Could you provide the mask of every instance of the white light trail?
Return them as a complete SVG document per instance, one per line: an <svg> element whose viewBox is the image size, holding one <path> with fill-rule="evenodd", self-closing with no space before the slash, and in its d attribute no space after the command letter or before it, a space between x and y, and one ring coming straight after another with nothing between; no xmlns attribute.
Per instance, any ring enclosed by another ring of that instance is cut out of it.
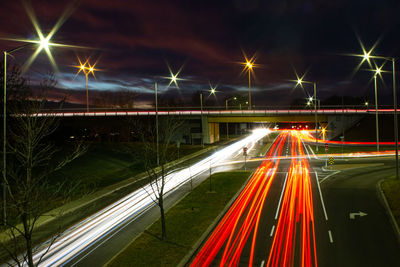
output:
<svg viewBox="0 0 400 267"><path fill-rule="evenodd" d="M149 192L153 192L149 184L142 188L140 188L103 209L63 232L60 237L56 240L42 260L41 265L46 266L60 266L71 260L117 227L129 220L134 220L150 208L154 206L154 202L151 199ZM192 177L209 170L210 166L215 166L241 153L244 146L248 147L248 152L253 148L255 143L265 136L270 133L270 129L255 129L251 135L224 148L214 153L208 157L189 167L175 172L168 175L166 179L165 190L166 194L169 194L185 183ZM46 250L50 241L42 244L42 248L34 256L34 260L37 262Z"/></svg>

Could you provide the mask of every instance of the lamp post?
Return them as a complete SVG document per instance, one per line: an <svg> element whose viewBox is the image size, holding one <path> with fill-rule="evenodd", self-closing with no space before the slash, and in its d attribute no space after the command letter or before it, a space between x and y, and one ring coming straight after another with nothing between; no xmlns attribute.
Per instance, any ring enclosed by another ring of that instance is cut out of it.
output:
<svg viewBox="0 0 400 267"><path fill-rule="evenodd" d="M79 69L76 75L76 76L82 71L85 76L86 80L86 112L89 112L89 100L88 85L89 75L92 74L95 79L95 77L94 71L96 71L99 69L95 69L95 67L97 63L97 60L93 65L89 63L89 59L88 59L82 64L81 60L78 57L79 65L80 66L74 66Z"/></svg>
<svg viewBox="0 0 400 267"><path fill-rule="evenodd" d="M157 165L158 167L160 163L159 150L159 129L158 110L158 83L157 80L154 84L155 92L155 106L156 126L156 159ZM179 89L177 82L179 80L178 75L180 71L176 74L173 74L170 68L169 67L170 75L169 77L162 77L170 80L169 85L167 86L170 86L173 82Z"/></svg>
<svg viewBox="0 0 400 267"><path fill-rule="evenodd" d="M318 151L318 127L317 108L317 102L316 87L316 83L314 82L304 81L303 78L298 78L296 82L297 82L296 86L298 85L302 86L303 83L309 84L313 84L313 90L314 92L313 97L309 97L309 99L308 103L309 103L313 102L314 104L315 125L315 130L316 148L317 153Z"/></svg>
<svg viewBox="0 0 400 267"><path fill-rule="evenodd" d="M363 55L356 55L354 56L362 57L362 61L361 61L360 65L365 61L371 62L370 61L370 59L379 59L392 62L392 73L393 91L393 95L394 117L394 126L395 148L395 157L396 175L396 179L399 179L399 167L398 140L398 130L397 109L397 100L396 83L395 74L396 76L395 67L395 63L396 59L393 57L388 57L371 55L373 49L367 52L364 48L363 44L362 47L363 51Z"/></svg>
<svg viewBox="0 0 400 267"><path fill-rule="evenodd" d="M155 103L156 121L156 146L157 162L157 166L159 166L159 135L158 112L158 97L157 86L157 82L155 82Z"/></svg>
<svg viewBox="0 0 400 267"><path fill-rule="evenodd" d="M4 71L3 69L4 75L3 80L4 84L3 97L3 222L5 225L7 221L7 217L6 204L7 200L6 196L8 184L7 175L6 173L7 169L7 130L6 132L7 126L7 110L6 112L7 104L7 55L11 55L12 53L31 45L39 45L39 46L33 55L36 55L44 49L49 55L50 53L49 46L54 44L49 42L50 36L44 38L42 34L39 34L40 40L34 41L27 41L28 43L10 50L3 51L4 57ZM31 57L32 61L35 58Z"/></svg>
<svg viewBox="0 0 400 267"><path fill-rule="evenodd" d="M376 77L377 79L377 74L375 74L374 77L374 83L375 101L375 110L376 128L376 148L379 153L379 130L378 113L378 107L377 90L377 84Z"/></svg>
<svg viewBox="0 0 400 267"><path fill-rule="evenodd" d="M204 142L203 138L204 140L203 129L203 95L201 91L200 94L200 101L201 117L201 125L200 123L201 131L201 143L203 149L204 147Z"/></svg>
<svg viewBox="0 0 400 267"><path fill-rule="evenodd" d="M255 68L255 63L254 65L255 60L254 55L251 59L247 59L246 55L245 58L246 62L242 63L243 66L244 64L244 71L246 71L247 69L248 75L248 79L249 91L248 100L249 104L248 109L251 110L252 108L251 88L251 71L252 73L254 66Z"/></svg>

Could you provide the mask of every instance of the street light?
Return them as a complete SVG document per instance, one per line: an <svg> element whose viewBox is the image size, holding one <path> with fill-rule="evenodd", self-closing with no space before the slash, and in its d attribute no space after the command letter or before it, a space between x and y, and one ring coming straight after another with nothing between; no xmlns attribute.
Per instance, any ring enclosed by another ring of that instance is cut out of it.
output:
<svg viewBox="0 0 400 267"><path fill-rule="evenodd" d="M7 55L11 55L12 53L31 45L38 45L38 47L34 53L29 59L30 65L39 53L44 49L47 53L51 61L54 62L53 58L51 56L49 48L50 45L54 44L49 42L51 37L50 33L47 37L44 37L40 29L37 26L36 28L39 38L38 40L13 40L16 41L25 42L26 44L9 50L3 51L4 57L4 76L3 80L4 84L3 99L3 223L6 224L7 220L6 204L7 200L6 196L8 184L7 176L6 172L7 168L6 164L7 164L6 148L7 144L7 135L6 131L7 127L6 117L7 113L6 111L7 103Z"/></svg>
<svg viewBox="0 0 400 267"><path fill-rule="evenodd" d="M155 90L155 103L156 123L156 155L157 165L158 167L160 163L159 152L159 132L158 113L158 83L157 80L154 84ZM184 80L179 78L178 77L178 76L182 69L182 66L176 74L174 74L168 64L169 73L170 71L170 76L166 77L162 77L162 78L171 80L169 81L168 87L173 83L175 84L178 89L179 87L177 81L180 80Z"/></svg>
<svg viewBox="0 0 400 267"><path fill-rule="evenodd" d="M7 125L6 118L7 114L6 110L7 104L7 55L11 55L12 53L29 46L35 45L38 47L35 51L24 65L23 68L23 72L30 66L42 50L45 50L53 67L56 69L55 61L50 51L50 46L73 47L73 46L54 43L50 42L50 40L55 33L59 27L58 23L54 26L50 33L45 37L42 32L37 23L32 11L27 10L38 36L37 40L25 39L18 39L4 38L7 40L25 43L24 45L9 50L3 51L4 57L4 76L3 83L4 81L3 100L3 221L5 225L7 219L6 208L6 188L8 187L7 174L6 176L7 165L6 167L7 159L6 150L7 140L7 132L6 134Z"/></svg>
<svg viewBox="0 0 400 267"><path fill-rule="evenodd" d="M376 44L373 46L371 50L367 52L364 47L364 46L360 40L360 44L363 51L362 55L355 54L351 54L351 56L355 56L363 58L362 59L361 63L359 65L360 67L363 62L367 61L371 66L370 59L378 59L392 62L392 71L393 91L393 95L394 117L394 131L395 141L396 169L396 179L399 179L399 164L398 159L399 161L398 148L398 130L397 109L397 98L396 85L395 74L396 76L395 67L395 63L396 59L393 57L387 57L381 56L371 55L376 45ZM380 69L379 71L379 76L382 71Z"/></svg>
<svg viewBox="0 0 400 267"><path fill-rule="evenodd" d="M310 105L313 101L314 102L314 106L315 122L315 131L316 147L316 151L318 151L318 128L317 109L317 101L316 88L316 84L315 82L305 81L304 82L303 77L297 77L297 80L294 82L297 82L296 87L299 85L300 86L303 88L303 83L308 84L313 84L314 93L313 97L309 97L309 100L307 104L308 106L310 102Z"/></svg>
<svg viewBox="0 0 400 267"><path fill-rule="evenodd" d="M99 70L95 68L97 61L92 65L89 63L89 59L88 59L82 64L81 60L78 57L79 65L80 66L74 66L79 69L75 76L76 76L81 72L83 72L85 76L86 80L86 111L89 112L89 101L88 84L89 76L91 73L93 77L96 78L94 72Z"/></svg>
<svg viewBox="0 0 400 267"><path fill-rule="evenodd" d="M251 110L252 108L251 88L251 72L252 72L254 67L256 67L255 62L255 56L251 57L253 58L248 59L246 55L244 55L246 61L240 64L244 65L244 70L242 71L247 71L248 73L249 94L248 99L249 105L248 109Z"/></svg>
<svg viewBox="0 0 400 267"><path fill-rule="evenodd" d="M377 75L381 74L380 73L380 69L376 69L375 73L373 79L374 77L374 84L375 102L375 106L376 128L376 146L378 153L379 151L379 130L378 113L378 107L377 90L377 80L376 82Z"/></svg>

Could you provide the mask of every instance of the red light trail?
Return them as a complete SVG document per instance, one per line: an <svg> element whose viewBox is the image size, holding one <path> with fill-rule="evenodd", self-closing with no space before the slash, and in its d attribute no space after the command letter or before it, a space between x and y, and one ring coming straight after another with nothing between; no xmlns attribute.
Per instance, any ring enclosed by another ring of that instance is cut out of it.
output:
<svg viewBox="0 0 400 267"><path fill-rule="evenodd" d="M285 188L281 209L272 246L269 253L268 261L266 266L294 266L295 260L295 254L299 255L299 260L295 266L317 266L317 261L315 237L313 204L311 183L308 160L304 157L296 158L297 155L304 156L304 152L300 137L296 131L292 131L291 137L292 139L292 145L291 149L292 155L292 160L288 176L287 185ZM300 247L296 247L296 239L300 239Z"/></svg>
<svg viewBox="0 0 400 267"><path fill-rule="evenodd" d="M324 140L318 139L318 142L323 143L332 144L336 144L338 145L343 143L345 145L376 145L376 142L362 142L340 141L336 141ZM314 142L315 142L315 137L311 135L312 134L308 131L305 130L300 132L301 134L301 138L305 140L305 141ZM379 142L380 145L395 145L395 142Z"/></svg>
<svg viewBox="0 0 400 267"><path fill-rule="evenodd" d="M190 266L208 266L212 263L221 266L238 266L245 244L250 248L248 260L248 266L253 266L257 236L264 205L268 204L267 197L277 172L282 156L282 150L287 140L290 144L292 157L287 179L287 184L284 188L282 202L276 229L269 251L265 251L266 266L291 266L295 265L306 266L317 266L317 260L314 225L314 215L311 182L308 160L305 156L301 136L298 131L283 131L268 151L265 159L253 175L248 183L214 230L192 261Z"/></svg>

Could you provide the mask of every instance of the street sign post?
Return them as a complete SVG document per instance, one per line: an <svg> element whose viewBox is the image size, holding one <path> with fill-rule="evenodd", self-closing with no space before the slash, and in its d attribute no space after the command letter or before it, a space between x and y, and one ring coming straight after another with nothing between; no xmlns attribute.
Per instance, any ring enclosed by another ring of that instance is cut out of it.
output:
<svg viewBox="0 0 400 267"><path fill-rule="evenodd" d="M247 147L243 147L243 154L245 158L245 163L244 168L246 171L246 164L247 156L247 152L248 148Z"/></svg>

